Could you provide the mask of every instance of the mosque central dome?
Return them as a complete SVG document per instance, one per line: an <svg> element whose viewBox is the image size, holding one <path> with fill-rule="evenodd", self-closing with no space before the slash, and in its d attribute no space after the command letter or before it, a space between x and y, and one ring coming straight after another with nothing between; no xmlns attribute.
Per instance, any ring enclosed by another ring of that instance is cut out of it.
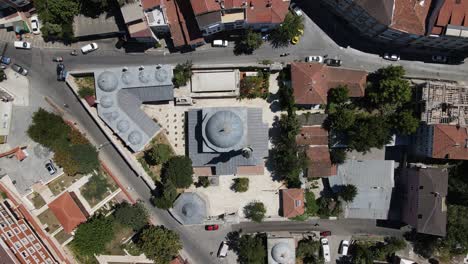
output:
<svg viewBox="0 0 468 264"><path fill-rule="evenodd" d="M220 111L211 116L207 122L205 128L205 133L208 141L215 146L221 148L229 148L234 146L240 142L243 136L244 132L244 127L243 123L241 119L238 115L231 111L223 110L225 111Z"/></svg>

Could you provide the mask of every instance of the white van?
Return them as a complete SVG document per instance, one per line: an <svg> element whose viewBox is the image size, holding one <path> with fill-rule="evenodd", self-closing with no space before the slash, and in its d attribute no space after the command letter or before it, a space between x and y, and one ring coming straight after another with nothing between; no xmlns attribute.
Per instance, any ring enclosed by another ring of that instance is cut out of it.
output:
<svg viewBox="0 0 468 264"><path fill-rule="evenodd" d="M223 241L221 244L217 254L218 258L222 258L226 257L228 252L229 248L226 241Z"/></svg>
<svg viewBox="0 0 468 264"><path fill-rule="evenodd" d="M349 247L349 241L347 240L342 240L341 245L341 253L343 256L347 256Z"/></svg>
<svg viewBox="0 0 468 264"><path fill-rule="evenodd" d="M31 44L29 42L21 41L14 41L14 46L15 48L26 49L31 49Z"/></svg>
<svg viewBox="0 0 468 264"><path fill-rule="evenodd" d="M214 46L212 47L227 47L228 45L228 41L226 40L214 40L212 45Z"/></svg>

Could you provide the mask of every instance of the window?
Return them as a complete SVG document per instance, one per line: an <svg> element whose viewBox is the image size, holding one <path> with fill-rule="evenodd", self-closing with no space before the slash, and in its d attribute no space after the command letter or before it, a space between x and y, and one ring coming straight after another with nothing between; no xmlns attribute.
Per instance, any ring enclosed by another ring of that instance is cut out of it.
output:
<svg viewBox="0 0 468 264"><path fill-rule="evenodd" d="M418 214L418 219L422 219L422 214Z"/></svg>
<svg viewBox="0 0 468 264"><path fill-rule="evenodd" d="M35 251L33 247L28 247L28 250L30 254L33 254Z"/></svg>
<svg viewBox="0 0 468 264"><path fill-rule="evenodd" d="M35 243L37 244L34 244L34 247L37 249L35 250L40 250L41 249L41 245L39 243Z"/></svg>
<svg viewBox="0 0 468 264"><path fill-rule="evenodd" d="M22 238L21 241L23 244L28 244L29 242L27 238Z"/></svg>
<svg viewBox="0 0 468 264"><path fill-rule="evenodd" d="M50 259L46 259L46 263L48 264L52 264L53 263Z"/></svg>
<svg viewBox="0 0 468 264"><path fill-rule="evenodd" d="M16 248L17 249L21 248L22 246L20 242L16 241L14 244L14 245Z"/></svg>
<svg viewBox="0 0 468 264"><path fill-rule="evenodd" d="M24 258L28 257L28 253L26 251L22 251L21 254Z"/></svg>
<svg viewBox="0 0 468 264"><path fill-rule="evenodd" d="M20 232L20 230L16 227L14 228L13 229L13 230L15 234L19 234Z"/></svg>
<svg viewBox="0 0 468 264"><path fill-rule="evenodd" d="M13 235L11 231L7 231L7 234L10 239Z"/></svg>
<svg viewBox="0 0 468 264"><path fill-rule="evenodd" d="M35 241L35 237L31 234L29 235L28 236L29 240L31 241Z"/></svg>
<svg viewBox="0 0 468 264"><path fill-rule="evenodd" d="M298 200L295 200L295 207L298 207L302 205L302 201Z"/></svg>
<svg viewBox="0 0 468 264"><path fill-rule="evenodd" d="M27 228L25 224L21 224L20 227L21 230L23 231L27 230Z"/></svg>
<svg viewBox="0 0 468 264"><path fill-rule="evenodd" d="M419 186L419 189L422 190L424 189L424 186Z"/></svg>

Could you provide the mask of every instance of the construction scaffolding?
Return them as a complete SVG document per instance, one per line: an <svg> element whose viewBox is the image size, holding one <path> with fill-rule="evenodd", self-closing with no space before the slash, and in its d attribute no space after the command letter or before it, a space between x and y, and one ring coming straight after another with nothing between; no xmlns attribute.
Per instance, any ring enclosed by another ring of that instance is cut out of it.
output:
<svg viewBox="0 0 468 264"><path fill-rule="evenodd" d="M423 105L420 119L428 124L444 124L457 125L465 127L468 122L468 88L455 83L435 82L427 82L422 85L421 98Z"/></svg>

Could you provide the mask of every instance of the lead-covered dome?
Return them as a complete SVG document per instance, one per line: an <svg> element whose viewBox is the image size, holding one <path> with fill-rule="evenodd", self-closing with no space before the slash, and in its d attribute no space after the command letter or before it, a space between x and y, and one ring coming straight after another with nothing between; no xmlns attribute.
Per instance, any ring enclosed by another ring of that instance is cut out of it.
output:
<svg viewBox="0 0 468 264"><path fill-rule="evenodd" d="M281 242L273 246L271 253L272 257L276 262L280 264L284 264L291 263L293 255L287 243Z"/></svg>
<svg viewBox="0 0 468 264"><path fill-rule="evenodd" d="M225 111L220 111L211 116L207 122L205 128L205 134L209 142L215 146L221 148L229 148L234 146L240 142L243 136L244 132L243 122L239 116L233 112L224 110Z"/></svg>
<svg viewBox="0 0 468 264"><path fill-rule="evenodd" d="M117 123L117 128L119 132L124 133L130 128L130 124L129 121L125 120L122 120Z"/></svg>
<svg viewBox="0 0 468 264"><path fill-rule="evenodd" d="M102 96L99 101L101 106L105 108L109 108L113 106L114 102L112 98L109 96L105 96L107 95L103 96Z"/></svg>
<svg viewBox="0 0 468 264"><path fill-rule="evenodd" d="M160 68L156 70L155 74L155 78L158 82L162 83L166 81L168 79L169 75L169 74L166 69L162 68Z"/></svg>
<svg viewBox="0 0 468 264"><path fill-rule="evenodd" d="M140 144L142 140L142 136L140 132L138 131L132 131L128 136L128 140L131 144L136 145Z"/></svg>
<svg viewBox="0 0 468 264"><path fill-rule="evenodd" d="M118 84L118 80L117 76L113 73L109 71L104 71L98 76L97 83L98 87L102 90L106 92L110 92L115 90L117 88Z"/></svg>

